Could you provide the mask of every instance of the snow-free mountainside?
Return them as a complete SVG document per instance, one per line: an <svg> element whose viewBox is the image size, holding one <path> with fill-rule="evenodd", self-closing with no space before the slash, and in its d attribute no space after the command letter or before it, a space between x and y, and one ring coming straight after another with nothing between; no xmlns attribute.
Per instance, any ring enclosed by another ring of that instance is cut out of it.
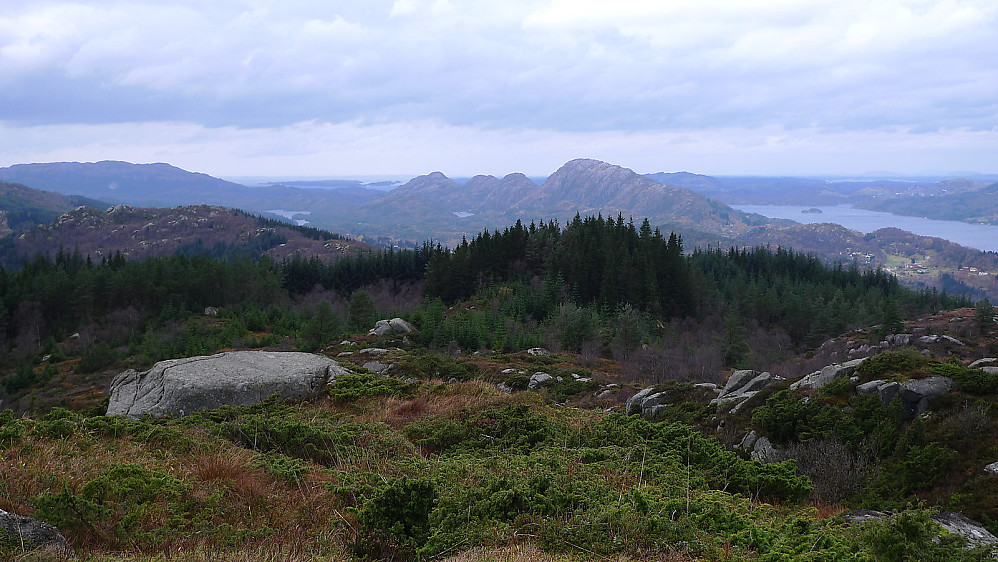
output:
<svg viewBox="0 0 998 562"><path fill-rule="evenodd" d="M904 282L876 265L931 246L933 261L994 257L887 231L864 236L828 226L767 224L680 188L666 188L628 170L592 160L571 161L540 186L521 175L467 180L466 206L441 207L452 182L441 174L425 175L381 196L414 214L436 205L449 221L468 220L504 205L507 223L460 237L450 246L430 242L384 250L346 236L210 205L150 209L120 203L61 210L48 222L39 214L3 239L0 294L0 558L16 560L416 560L983 560L998 553L998 334L994 308L985 298ZM847 239L865 259L825 260L809 245ZM707 231L759 241L744 245L695 244L682 233ZM65 201L20 186L10 191L38 208L59 208ZM767 247L765 232L782 238Z"/></svg>

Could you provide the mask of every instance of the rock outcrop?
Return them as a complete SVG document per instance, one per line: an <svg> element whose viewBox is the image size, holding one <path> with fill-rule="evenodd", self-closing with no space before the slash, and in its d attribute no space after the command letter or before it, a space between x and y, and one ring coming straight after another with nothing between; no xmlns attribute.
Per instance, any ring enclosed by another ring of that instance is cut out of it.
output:
<svg viewBox="0 0 998 562"><path fill-rule="evenodd" d="M40 548L52 549L59 553L65 554L69 553L65 538L57 528L52 525L30 517L14 514L0 509L0 541L8 541L25 550L32 550Z"/></svg>
<svg viewBox="0 0 998 562"><path fill-rule="evenodd" d="M405 334L412 333L416 331L415 327L403 319L399 318L393 318L389 320L380 320L376 322L375 327L368 332L368 335Z"/></svg>
<svg viewBox="0 0 998 562"><path fill-rule="evenodd" d="M112 381L107 415L124 415L135 419L147 414L154 416L183 416L193 412L213 409L225 405L247 405L259 402L276 393L282 399L304 399L317 394L337 376L348 372L335 361L324 356L295 352L233 351L209 356L202 356L157 362L150 370L140 373L130 369L120 374Z"/></svg>
<svg viewBox="0 0 998 562"><path fill-rule="evenodd" d="M549 374L544 372L535 372L530 378L528 384L528 389L535 390L539 389L542 386L556 379Z"/></svg>
<svg viewBox="0 0 998 562"><path fill-rule="evenodd" d="M784 450L776 446L765 436L759 437L753 429L743 438L739 445L740 449L749 455L752 460L756 460L764 463L771 463L784 461L786 457Z"/></svg>
<svg viewBox="0 0 998 562"><path fill-rule="evenodd" d="M890 403L896 398L900 400L904 408L905 417L912 418L928 411L930 399L948 393L952 387L953 381L949 377L936 376L920 379L912 379L901 383L882 380L875 380L856 386L857 394L867 395L876 394L885 405Z"/></svg>
<svg viewBox="0 0 998 562"><path fill-rule="evenodd" d="M988 546L998 544L998 538L976 522L959 513L946 511L931 515L931 519L949 532L964 537L967 541L969 547Z"/></svg>
<svg viewBox="0 0 998 562"><path fill-rule="evenodd" d="M719 405L731 402L743 402L757 393L771 383L785 380L783 377L753 370L738 370L731 375L718 397L712 400L711 404Z"/></svg>
<svg viewBox="0 0 998 562"><path fill-rule="evenodd" d="M983 546L987 547L998 544L998 538L978 523L957 512L941 511L930 516L931 520L950 533L958 535L966 539L968 548ZM844 519L851 524L860 524L881 519L893 517L895 513L888 511L862 510L856 510L845 514Z"/></svg>
<svg viewBox="0 0 998 562"><path fill-rule="evenodd" d="M866 358L855 359L841 364L829 365L820 370L807 375L790 385L792 390L803 389L817 390L839 377L847 377L852 376L856 369Z"/></svg>
<svg viewBox="0 0 998 562"><path fill-rule="evenodd" d="M664 403L666 396L666 392L655 392L653 387L640 390L625 402L625 413L629 414L636 413L640 413L646 416L653 416L669 406Z"/></svg>

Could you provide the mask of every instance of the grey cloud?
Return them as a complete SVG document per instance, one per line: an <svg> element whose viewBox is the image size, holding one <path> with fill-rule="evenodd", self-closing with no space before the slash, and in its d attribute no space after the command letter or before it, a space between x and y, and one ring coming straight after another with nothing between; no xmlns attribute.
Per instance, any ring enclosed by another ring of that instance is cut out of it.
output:
<svg viewBox="0 0 998 562"><path fill-rule="evenodd" d="M711 19L677 10L667 18L642 23L641 15L604 22L582 19L561 25L556 16L531 22L539 4L511 4L505 16L494 10L478 20L474 7L414 2L391 18L393 2L294 2L281 5L259 2L257 11L244 12L244 3L188 3L164 10L153 4L85 3L98 13L107 10L109 25L91 13L76 33L46 35L51 51L36 67L0 66L0 78L7 84L0 94L0 120L24 124L70 122L86 123L180 120L215 126L276 126L311 120L327 122L435 120L459 126L580 131L782 126L857 130L898 127L987 129L994 126L997 72L991 51L996 41L994 9L983 23L943 22L952 34L913 27L909 36L893 36L906 30L884 29L882 39L855 36L850 20L826 23L800 7L782 14L764 11L757 19L732 6L732 14ZM852 2L841 11L864 16ZM19 14L43 5L27 3Z"/></svg>

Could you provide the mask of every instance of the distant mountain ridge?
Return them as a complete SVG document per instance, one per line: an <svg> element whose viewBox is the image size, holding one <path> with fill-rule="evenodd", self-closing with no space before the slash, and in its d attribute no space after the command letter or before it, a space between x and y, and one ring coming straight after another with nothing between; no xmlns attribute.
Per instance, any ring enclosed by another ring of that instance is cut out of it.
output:
<svg viewBox="0 0 998 562"><path fill-rule="evenodd" d="M485 228L500 228L518 221L555 220L568 221L576 214L615 217L619 214L627 220L648 218L653 225L669 229L689 230L727 237L737 235L756 225L774 222L759 216L747 214L711 200L691 190L657 183L626 168L596 160L583 158L567 162L539 185L522 174L510 174L501 179L491 176L475 176L462 186L442 173L435 172L415 178L406 184L359 207L358 214L366 223L389 223L397 236L420 236L412 225L421 224L431 227L423 232L436 233L436 239L452 244Z"/></svg>
<svg viewBox="0 0 998 562"><path fill-rule="evenodd" d="M0 180L17 182L34 188L82 195L115 203L120 202L165 206L181 204L212 203L236 195L246 187L201 173L190 172L165 163L136 164L120 161L102 161L93 163L66 162L31 164L19 164L0 169ZM201 199L196 202L192 199L195 194L200 194Z"/></svg>

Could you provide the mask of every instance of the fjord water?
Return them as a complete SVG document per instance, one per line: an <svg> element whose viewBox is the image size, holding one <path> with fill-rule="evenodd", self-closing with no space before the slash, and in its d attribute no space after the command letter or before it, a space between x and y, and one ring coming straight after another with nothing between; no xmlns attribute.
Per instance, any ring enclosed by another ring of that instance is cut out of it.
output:
<svg viewBox="0 0 998 562"><path fill-rule="evenodd" d="M807 224L814 223L833 223L864 233L869 233L881 228L894 227L920 235L938 237L969 247L986 251L998 251L998 226L972 224L955 221L947 221L900 215L854 208L849 205L825 206L739 205L731 205L735 209L749 213L754 213L773 218L788 219ZM820 209L822 213L801 213L808 209Z"/></svg>

